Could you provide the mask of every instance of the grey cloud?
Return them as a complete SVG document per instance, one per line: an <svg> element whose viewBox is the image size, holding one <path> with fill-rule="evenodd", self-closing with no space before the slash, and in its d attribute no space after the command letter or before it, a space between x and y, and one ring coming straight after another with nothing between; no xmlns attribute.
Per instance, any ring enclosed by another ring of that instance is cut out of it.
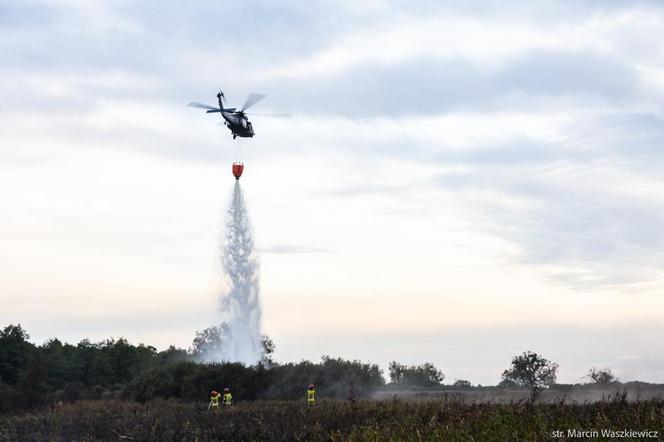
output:
<svg viewBox="0 0 664 442"><path fill-rule="evenodd" d="M394 21L405 7L408 16L424 13L434 6L423 3L416 11L398 2L389 3L383 8L365 9L324 1L305 7L295 1L276 4L259 1L245 2L240 6L210 1L190 4L151 2L114 4L108 21L121 23L96 30L94 21L87 30L64 30L57 20L67 17L73 6L37 4L12 8L8 16L15 18L13 30L0 38L7 65L42 73L45 82L50 74L82 72L91 77L104 73L127 72L143 77L155 86L150 88L105 87L83 88L80 94L94 99L147 98L172 104L203 99L213 88L225 87L238 102L251 88L269 92L274 101L294 112L360 116L432 114L461 109L477 111L530 106L533 94L546 96L591 94L600 99L626 99L635 92L635 75L631 68L617 59L592 53L534 51L514 60L499 72L484 71L463 58L418 59L392 66L384 66L367 63L330 77L268 80L263 84L249 84L245 74L271 68L294 60L308 57L341 41L341 36ZM22 90L14 104L33 109L30 103L39 99L39 91ZM448 4L440 7L440 11L452 10L466 14L478 14L477 7L461 8ZM49 16L35 24L26 18L31 10L42 11L35 16ZM526 94L516 99L508 95L516 90Z"/></svg>
<svg viewBox="0 0 664 442"><path fill-rule="evenodd" d="M573 49L569 52L555 51L531 51L513 63L501 73L497 77L496 83L503 84L506 89L518 89L530 94L558 95L565 94L572 94L595 95L610 100L618 100L628 98L634 95L638 81L635 69L619 59L587 51L578 54Z"/></svg>
<svg viewBox="0 0 664 442"><path fill-rule="evenodd" d="M358 12L338 2L324 1L304 7L298 2L282 2L250 1L239 3L204 1L188 4L147 1L143 2L115 2L111 4L81 6L75 3L60 2L55 4L38 2L24 3L2 9L2 21L11 25L12 33L2 37L1 42L11 43L22 42L6 52L12 61L34 69L40 66L52 68L89 66L99 69L122 66L137 70L146 70L168 76L180 60L172 54L181 55L181 51L194 50L219 60L221 67L239 61L245 68L283 60L290 56L307 54L370 19L371 11ZM228 73L227 68L214 71L221 81ZM202 64L185 66L193 71L201 69ZM71 21L79 18L85 22L77 23ZM105 13L97 13L103 5ZM233 58L233 53L241 56Z"/></svg>
<svg viewBox="0 0 664 442"><path fill-rule="evenodd" d="M444 151L428 156L427 161L443 164L462 164L496 166L504 167L510 165L522 166L526 165L549 164L553 162L564 160L568 161L572 159L583 160L592 157L592 153L578 152L573 152L556 143L548 143L535 139L522 136L500 144L488 146L479 143L471 148L462 150ZM448 173L440 177L440 182L457 188L463 188L466 183L472 185L472 175L464 173Z"/></svg>
<svg viewBox="0 0 664 442"><path fill-rule="evenodd" d="M449 109L452 103L475 102L481 96L485 96L490 92L480 73L468 63L462 60L420 60L416 62L394 66L361 66L332 78L325 78L318 80L280 80L269 87L276 92L278 100L292 106L298 111L308 113L348 115L352 117L370 117L382 115L398 116L442 113Z"/></svg>
<svg viewBox="0 0 664 442"><path fill-rule="evenodd" d="M578 288L619 285L656 279L664 261L660 252L664 246L664 235L661 230L664 219L664 200L651 197L639 197L631 187L630 176L642 184L662 185L661 168L664 158L661 140L664 135L664 120L658 114L618 112L575 118L567 128L567 140L548 144L534 139L513 140L500 146L483 146L479 143L465 152L441 152L431 159L437 163L463 165L467 171L442 173L434 182L442 189L455 191L482 214L481 225L500 236L512 240L522 248L525 262L566 266L576 271L562 271L555 276L558 283ZM473 196L478 191L489 190L526 201L529 208L517 208L488 200L479 200ZM608 168L627 178L621 186L596 181L594 171ZM567 176L582 184L584 174L588 174L587 186L570 187Z"/></svg>
<svg viewBox="0 0 664 442"><path fill-rule="evenodd" d="M664 234L660 231L664 220L664 205L653 206L651 201L634 197L633 192L619 193L594 183L588 188L571 188L564 178L555 178L554 170L568 170L572 167L576 169L574 176L577 181L585 171L592 171L592 166L563 161L545 166L540 164L536 167L526 164L505 169L501 164L473 163L471 171L464 174L443 174L437 180L437 184L447 190L454 189L460 196L469 195L465 202L476 207L482 215L479 221L484 228L519 245L523 251L523 261L538 264L555 264L583 270L591 275L591 279L577 273L561 272L556 278L560 283L579 288L591 286L606 286L651 280L657 276L657 272L664 264L660 251L664 246ZM528 208L510 206L473 196L476 190L489 190L528 201Z"/></svg>
<svg viewBox="0 0 664 442"><path fill-rule="evenodd" d="M361 65L333 76L319 79L279 79L268 85L277 101L303 113L339 114L361 117L436 114L459 110L476 111L495 111L511 109L540 109L547 104L552 110L564 103L579 106L593 103L634 101L640 98L639 79L633 67L620 60L590 52L580 53L561 51L531 51L512 61L497 71L483 69L462 58L422 58L395 65Z"/></svg>
<svg viewBox="0 0 664 442"><path fill-rule="evenodd" d="M653 176L659 176L662 169L658 170L664 161L664 150L661 145L664 138L664 118L658 114L642 112L617 112L588 118L585 123L570 130L570 137L577 144L587 147L595 148L597 159L612 159L619 162L626 167L652 171Z"/></svg>

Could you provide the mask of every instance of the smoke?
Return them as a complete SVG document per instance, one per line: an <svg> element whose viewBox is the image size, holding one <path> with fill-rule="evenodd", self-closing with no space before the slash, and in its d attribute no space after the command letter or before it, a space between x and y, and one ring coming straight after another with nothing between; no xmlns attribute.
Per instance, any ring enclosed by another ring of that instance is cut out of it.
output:
<svg viewBox="0 0 664 442"><path fill-rule="evenodd" d="M199 335L198 357L205 362L241 362L248 365L253 365L260 361L263 355L262 337L260 328L261 312L259 297L259 266L254 251L254 244L248 214L239 181L236 181L233 191L233 198L227 211L225 237L221 258L224 272L229 287L227 291L221 294L219 308L222 318L221 325L207 329L208 336ZM195 339L194 347L197 347Z"/></svg>

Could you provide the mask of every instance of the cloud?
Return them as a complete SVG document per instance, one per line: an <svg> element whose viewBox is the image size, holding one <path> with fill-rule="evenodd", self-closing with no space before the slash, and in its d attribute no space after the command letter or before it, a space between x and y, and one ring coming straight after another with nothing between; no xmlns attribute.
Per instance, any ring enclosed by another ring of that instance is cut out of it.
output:
<svg viewBox="0 0 664 442"><path fill-rule="evenodd" d="M367 63L321 79L314 78L305 82L298 79L282 79L270 82L268 88L273 91L273 102L299 113L345 115L356 118L369 118L379 116L413 117L463 111L469 112L534 111L584 108L606 104L634 103L645 98L650 99L640 86L641 80L635 68L627 63L595 52L531 51L520 55L504 65L490 70L484 69L461 57L433 57L412 58L409 62L386 66Z"/></svg>
<svg viewBox="0 0 664 442"><path fill-rule="evenodd" d="M617 114L578 122L573 119L568 128L569 139L551 143L543 143L531 140L508 142L501 146L480 147L468 152L441 154L438 161L466 166L465 170L440 174L434 181L443 189L457 192L459 197L476 206L487 229L518 244L522 249L524 262L567 266L569 270L559 272L555 278L573 287L611 286L659 279L664 262L657 251L664 247L664 238L659 227L664 220L661 196L655 191L663 185L653 168L633 166L641 163L644 155L657 164L661 162L661 153L650 150L647 142L635 144L645 147L632 149L632 143L611 132L633 133L644 141L654 135L648 127L657 119ZM626 122L633 131L615 130L616 122ZM608 123L615 128L604 127Z"/></svg>
<svg viewBox="0 0 664 442"><path fill-rule="evenodd" d="M130 298L141 298L146 312L164 297L193 305L183 343L190 342L198 314L214 301L219 226L227 181L234 182L226 166L241 154L247 166L243 183L264 256L263 281L268 300L283 297L284 312L293 311L293 296L301 293L316 312L322 295L349 297L338 303L340 315L349 315L359 293L370 294L367 309L385 305L385 291L395 294L392 310L384 312L380 323L416 336L403 342L413 359L435 351L443 336L426 328L438 324L477 326L495 319L476 315L489 294L511 321L536 316L538 329L550 330L523 343L582 342L588 331L578 325L603 321L619 335L615 315L638 322L644 311L657 320L662 280L663 165L664 109L664 10L658 2L594 1L564 2L443 2L369 1L263 2L90 2L65 0L6 3L0 6L2 66L0 70L0 210L0 235L5 237L3 286L14 299L31 299L31 305L58 305L70 292L90 301L83 313L121 318ZM233 142L217 119L184 106L191 101L214 101L217 88L223 88L232 105L241 104L249 91L269 94L256 110L295 113L289 121L252 117L257 137ZM162 318L135 328L133 315L119 325L165 343L172 311L157 313ZM304 330L311 315L268 314L268 327ZM332 315L329 325L319 327L329 353L346 345ZM364 348L352 346L365 359L392 352L383 335ZM9 314L39 325L47 311L27 308ZM527 332L515 330L488 342L493 349ZM55 324L62 330L81 315L64 311ZM555 307L577 327L555 324L551 312ZM610 352L628 354L634 343L620 340ZM496 356L500 369L507 361L522 345ZM487 332L470 338L466 349L480 346ZM653 329L641 328L633 339L648 339ZM580 356L585 345L578 344L574 360L596 364ZM82 322L80 336L94 328L94 321ZM292 358L302 358L302 346L292 346ZM317 358L321 350L319 337L310 349ZM102 324L104 334L113 328L112 320ZM592 334L593 345L606 335ZM473 358L459 352L467 366ZM367 324L359 312L356 323Z"/></svg>

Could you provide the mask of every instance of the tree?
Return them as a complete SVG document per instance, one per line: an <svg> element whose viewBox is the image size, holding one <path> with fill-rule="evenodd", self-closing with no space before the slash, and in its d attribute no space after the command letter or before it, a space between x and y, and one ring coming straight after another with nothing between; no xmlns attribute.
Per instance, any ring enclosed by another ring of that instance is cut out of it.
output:
<svg viewBox="0 0 664 442"><path fill-rule="evenodd" d="M171 345L168 349L160 352L155 357L156 365L167 365L185 361L187 361L190 359L190 355L187 351L183 349L177 348L175 346Z"/></svg>
<svg viewBox="0 0 664 442"><path fill-rule="evenodd" d="M106 387L112 385L117 381L121 382L123 379L118 379L117 374L114 368L114 362L109 355L104 352L99 351L99 352L95 354L90 362L88 381L89 382L88 386L100 385Z"/></svg>
<svg viewBox="0 0 664 442"><path fill-rule="evenodd" d="M406 366L393 360L388 366L391 383L396 384L429 387L441 384L445 377L443 372L430 363L426 363L418 366L416 365Z"/></svg>
<svg viewBox="0 0 664 442"><path fill-rule="evenodd" d="M498 383L497 387L502 388L507 388L518 387L519 385L514 381L510 379L506 379L504 378Z"/></svg>
<svg viewBox="0 0 664 442"><path fill-rule="evenodd" d="M611 368L605 368L601 369L594 367L589 370L589 371L587 376L594 382L597 384L608 384L613 382L617 382L619 380L613 374Z"/></svg>
<svg viewBox="0 0 664 442"><path fill-rule="evenodd" d="M62 342L55 338L47 341L37 349L44 359L47 376L47 384L51 387L58 389L63 387L66 382L75 382L80 380L80 373L77 367L76 354L77 348L69 344L62 344Z"/></svg>
<svg viewBox="0 0 664 442"><path fill-rule="evenodd" d="M156 354L156 349L151 346L146 346L142 344L137 347L131 344L124 338L120 338L117 340L110 339L100 344L100 350L108 356L117 382L125 384L130 381L136 373L140 371L143 366L148 366Z"/></svg>
<svg viewBox="0 0 664 442"><path fill-rule="evenodd" d="M265 365L269 366L275 363L272 357L276 347L273 341L270 337L266 335L262 335L261 341L263 350L263 356L261 362Z"/></svg>
<svg viewBox="0 0 664 442"><path fill-rule="evenodd" d="M325 355L321 357L321 361L314 379L308 380L301 377L303 385L310 383L315 383L318 393L322 396L332 396L340 398L344 397L351 400L357 397L363 397L367 396L369 392L385 384L381 369L378 365L369 363L364 363L358 360L346 360L339 357L335 358Z"/></svg>
<svg viewBox="0 0 664 442"><path fill-rule="evenodd" d="M26 370L30 353L34 350L34 346L28 342L29 336L27 332L19 325L9 325L0 331L0 380L10 385L17 386L22 373Z"/></svg>
<svg viewBox="0 0 664 442"><path fill-rule="evenodd" d="M550 361L531 351L527 351L520 355L513 358L510 368L504 371L502 375L503 380L510 380L521 386L526 386L530 388L530 399L532 403L538 397L542 390L546 386L550 385L555 383L558 364Z"/></svg>
<svg viewBox="0 0 664 442"><path fill-rule="evenodd" d="M158 353L156 348L149 345L145 345L141 343L137 346L133 346L135 354L135 365L131 371L131 376L132 378L138 373L151 366L154 362Z"/></svg>
<svg viewBox="0 0 664 442"><path fill-rule="evenodd" d="M92 362L99 350L97 346L88 339L84 339L79 342L76 348L76 365L80 374L79 377L84 385L91 386L92 368Z"/></svg>
<svg viewBox="0 0 664 442"><path fill-rule="evenodd" d="M29 360L26 372L25 383L26 390L28 391L33 403L39 400L39 396L45 392L47 388L46 384L47 374L43 360L40 354L34 351Z"/></svg>
<svg viewBox="0 0 664 442"><path fill-rule="evenodd" d="M209 359L211 355L219 355L223 353L224 343L228 336L229 330L227 325L224 323L219 326L212 326L207 328L202 331L197 331L190 350L193 356L197 359Z"/></svg>
<svg viewBox="0 0 664 442"><path fill-rule="evenodd" d="M463 388L468 388L472 387L472 385L470 381L466 380L456 380L453 384L454 387Z"/></svg>

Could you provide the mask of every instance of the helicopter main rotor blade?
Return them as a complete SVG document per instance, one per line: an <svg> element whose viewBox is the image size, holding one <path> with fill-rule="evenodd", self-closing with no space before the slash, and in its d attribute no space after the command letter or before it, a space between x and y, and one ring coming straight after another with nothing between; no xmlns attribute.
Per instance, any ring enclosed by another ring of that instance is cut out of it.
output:
<svg viewBox="0 0 664 442"><path fill-rule="evenodd" d="M249 115L253 116L255 115L260 116L264 116L280 118L289 118L293 115L289 113L276 113L256 112L250 112L246 114Z"/></svg>
<svg viewBox="0 0 664 442"><path fill-rule="evenodd" d="M218 107L214 107L204 104L196 102L191 102L187 104L188 107L192 107L210 110L217 110L218 112L219 108Z"/></svg>
<svg viewBox="0 0 664 442"><path fill-rule="evenodd" d="M254 105L258 102L266 97L266 95L262 94L255 93L251 93L247 98L247 99L241 109L241 111L244 111Z"/></svg>

